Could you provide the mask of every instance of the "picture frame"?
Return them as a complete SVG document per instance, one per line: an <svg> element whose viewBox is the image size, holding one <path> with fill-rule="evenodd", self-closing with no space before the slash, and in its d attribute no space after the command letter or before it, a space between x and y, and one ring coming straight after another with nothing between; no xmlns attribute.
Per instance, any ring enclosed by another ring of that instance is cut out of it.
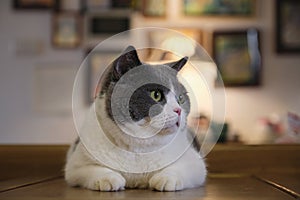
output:
<svg viewBox="0 0 300 200"><path fill-rule="evenodd" d="M166 0L143 0L142 11L143 15L147 17L164 17L166 16L167 4Z"/></svg>
<svg viewBox="0 0 300 200"><path fill-rule="evenodd" d="M57 2L56 1L56 6L55 10L58 12L83 12L82 4L83 4L82 0L56 0Z"/></svg>
<svg viewBox="0 0 300 200"><path fill-rule="evenodd" d="M251 17L255 15L256 9L256 0L219 0L215 1L207 0L184 0L184 7L183 5L184 14L188 16L236 16L240 17L242 16L247 17Z"/></svg>
<svg viewBox="0 0 300 200"><path fill-rule="evenodd" d="M110 0L112 1L111 4L112 8L118 8L127 9L131 8L132 4L132 0Z"/></svg>
<svg viewBox="0 0 300 200"><path fill-rule="evenodd" d="M106 10L104 11L87 13L84 17L84 33L87 39L88 38L95 38L99 39L99 37L103 39L105 39L108 37L118 33L126 31L130 29L131 22L130 13L128 10L112 10L108 11Z"/></svg>
<svg viewBox="0 0 300 200"><path fill-rule="evenodd" d="M61 13L57 13L53 14L52 21L52 43L54 47L59 48L75 48L79 46L81 42L82 38L82 31L81 22L82 20L81 15L75 12L65 12Z"/></svg>
<svg viewBox="0 0 300 200"><path fill-rule="evenodd" d="M275 23L276 31L276 49L277 53L299 53L300 51L300 36L299 38L300 32L300 1L296 0L276 0L276 25Z"/></svg>
<svg viewBox="0 0 300 200"><path fill-rule="evenodd" d="M107 65L109 64L118 57L121 51L113 50L102 51L98 50L93 50L90 48L86 50L87 78L87 103L90 104L93 102L96 97L96 95L99 91L98 83L100 78L99 76L102 69L109 66Z"/></svg>
<svg viewBox="0 0 300 200"><path fill-rule="evenodd" d="M110 4L112 4L110 0L81 0L82 10L87 13L95 11L104 10L108 10L112 5Z"/></svg>
<svg viewBox="0 0 300 200"><path fill-rule="evenodd" d="M13 5L14 9L21 10L25 10L29 9L30 11L31 9L38 10L47 10L54 9L56 7L57 3L58 0L13 0Z"/></svg>
<svg viewBox="0 0 300 200"><path fill-rule="evenodd" d="M225 86L256 86L260 85L261 79L261 71L262 65L261 61L260 44L259 39L260 41L259 30L252 28L247 30L223 31L218 31L214 32L212 37L213 39L212 43L213 45L213 57L217 65L221 77L218 77L217 76L216 85L220 85L221 78Z"/></svg>

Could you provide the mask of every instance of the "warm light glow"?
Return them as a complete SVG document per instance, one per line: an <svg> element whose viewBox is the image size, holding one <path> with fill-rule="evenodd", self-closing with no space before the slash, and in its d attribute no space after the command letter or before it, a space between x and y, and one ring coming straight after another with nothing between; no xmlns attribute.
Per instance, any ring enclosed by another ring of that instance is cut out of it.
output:
<svg viewBox="0 0 300 200"><path fill-rule="evenodd" d="M161 46L163 49L167 49L180 54L180 55L184 55L190 57L194 55L195 53L195 41L188 39L187 38L178 36L173 36L175 37L169 37L162 42Z"/></svg>
<svg viewBox="0 0 300 200"><path fill-rule="evenodd" d="M211 94L214 90L214 84L216 77L217 71L216 73L216 68L215 64L211 62L207 62L191 60L183 69L180 73L179 79L186 87L189 91L191 100L191 116L199 115L199 113L204 113L208 115L211 115L213 111L212 99Z"/></svg>

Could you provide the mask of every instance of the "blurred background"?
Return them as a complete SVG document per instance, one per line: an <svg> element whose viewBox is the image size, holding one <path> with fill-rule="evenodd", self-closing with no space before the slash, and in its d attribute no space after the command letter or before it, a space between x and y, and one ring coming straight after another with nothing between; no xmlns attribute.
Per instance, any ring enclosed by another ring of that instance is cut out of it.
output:
<svg viewBox="0 0 300 200"><path fill-rule="evenodd" d="M72 91L75 75L85 57L93 47L110 36L132 28L157 27L173 29L191 37L205 48L209 56L215 61L217 65L205 66L202 73L208 76L217 91L219 78L216 74L216 69L220 70L226 88L226 124L219 142L252 144L281 143L299 143L300 119L300 2L295 0L143 0L1 0L0 4L0 126L0 144L70 144L77 136L72 115ZM116 41L116 45L107 47L107 51L90 56L90 67L86 75L86 86L81 89L86 98L81 101L86 108L90 104L93 93L93 70L122 51L122 41ZM177 40L167 40L158 32L147 33L139 37L144 44L159 43L172 46ZM204 107L193 114L194 123L199 124L202 131L206 132L211 117L208 108ZM187 45L173 48L180 48L193 59L193 50ZM150 51L143 60L154 60L158 56Z"/></svg>

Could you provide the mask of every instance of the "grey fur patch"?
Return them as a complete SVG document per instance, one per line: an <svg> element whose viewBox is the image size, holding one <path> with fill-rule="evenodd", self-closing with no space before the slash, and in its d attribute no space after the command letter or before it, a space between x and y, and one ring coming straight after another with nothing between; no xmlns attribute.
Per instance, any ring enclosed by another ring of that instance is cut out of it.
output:
<svg viewBox="0 0 300 200"><path fill-rule="evenodd" d="M187 104L182 105L186 112L189 113L190 106L189 101L185 88L181 85L176 77L177 73L171 74L166 69L174 69L179 71L187 61L187 57L185 57L180 60L176 62L169 63L162 65L151 65L142 63L139 59L136 51L133 47L129 47L128 49L111 64L105 74L105 78L99 83L103 85L102 86L100 93L97 97L100 98L105 98L106 110L109 117L114 121L111 104L112 102L111 100L114 89L116 85L121 78L125 74L135 67L146 66L146 73L148 77L152 77L154 81L155 80L162 80L159 82L163 82L169 87L167 88L159 84L148 84L143 86L139 88L134 92L130 98L129 102L129 110L132 120L135 121L141 120L143 118L148 117L150 107L158 103L153 101L148 93L152 89L156 89L161 90L165 97L170 90L169 88L174 88L174 92L177 97L183 94L187 100ZM127 88L133 87L134 82L131 81L128 86L124 85L124 91ZM163 105L167 102L161 101L160 104ZM146 77L140 77L142 79Z"/></svg>

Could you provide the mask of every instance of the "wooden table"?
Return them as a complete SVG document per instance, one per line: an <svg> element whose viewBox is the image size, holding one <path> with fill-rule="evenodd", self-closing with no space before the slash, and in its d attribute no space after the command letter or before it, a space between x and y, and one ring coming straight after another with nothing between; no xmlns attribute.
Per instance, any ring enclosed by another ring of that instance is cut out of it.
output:
<svg viewBox="0 0 300 200"><path fill-rule="evenodd" d="M67 185L63 178L63 169L65 154L68 146L0 146L0 199L25 199L41 200L64 199L130 199L183 199L187 200L194 199L214 200L239 199L300 199L300 146L234 146L218 145L214 149L207 157L209 174L206 185L204 187L175 192L159 192L148 190L127 190L119 192L99 192L91 191L79 188L72 188Z"/></svg>

